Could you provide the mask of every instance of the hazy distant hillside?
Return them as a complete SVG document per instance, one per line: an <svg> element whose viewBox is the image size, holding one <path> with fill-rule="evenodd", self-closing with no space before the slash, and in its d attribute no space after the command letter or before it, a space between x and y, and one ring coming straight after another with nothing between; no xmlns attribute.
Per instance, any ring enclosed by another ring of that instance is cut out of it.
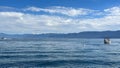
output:
<svg viewBox="0 0 120 68"><path fill-rule="evenodd" d="M90 32L85 32L75 33L61 34L50 33L48 34L8 34L0 33L0 37L14 38L29 38L33 39L38 38L102 38L106 37L113 38L120 38L120 31L104 31L100 32L96 31L88 31Z"/></svg>

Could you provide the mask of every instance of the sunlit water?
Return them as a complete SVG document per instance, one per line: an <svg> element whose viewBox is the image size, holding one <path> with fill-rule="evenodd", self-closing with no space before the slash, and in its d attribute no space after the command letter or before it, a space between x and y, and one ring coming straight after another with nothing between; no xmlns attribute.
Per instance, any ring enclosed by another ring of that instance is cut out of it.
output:
<svg viewBox="0 0 120 68"><path fill-rule="evenodd" d="M41 68L41 67L43 68L47 67L45 68L116 68L120 67L120 39L111 39L112 43L109 45L104 45L103 43L103 39L41 39L39 40L24 40L4 41L0 41L0 68L7 67L11 67L11 68L15 67L30 68L34 67Z"/></svg>

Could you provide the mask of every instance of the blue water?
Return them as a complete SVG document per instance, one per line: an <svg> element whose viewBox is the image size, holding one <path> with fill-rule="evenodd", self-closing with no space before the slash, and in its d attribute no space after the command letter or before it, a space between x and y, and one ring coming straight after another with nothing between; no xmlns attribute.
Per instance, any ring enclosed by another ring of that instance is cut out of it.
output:
<svg viewBox="0 0 120 68"><path fill-rule="evenodd" d="M112 43L109 45L107 45L103 44L103 39L41 39L39 40L14 40L4 41L0 41L0 68L37 68L116 68L120 67L120 39L111 39Z"/></svg>

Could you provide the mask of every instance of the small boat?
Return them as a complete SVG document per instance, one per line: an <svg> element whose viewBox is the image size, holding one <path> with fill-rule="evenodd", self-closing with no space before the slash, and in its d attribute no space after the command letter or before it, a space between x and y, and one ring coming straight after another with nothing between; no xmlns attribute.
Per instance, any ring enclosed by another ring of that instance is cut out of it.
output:
<svg viewBox="0 0 120 68"><path fill-rule="evenodd" d="M112 41L108 38L104 38L104 44L110 44L111 42Z"/></svg>

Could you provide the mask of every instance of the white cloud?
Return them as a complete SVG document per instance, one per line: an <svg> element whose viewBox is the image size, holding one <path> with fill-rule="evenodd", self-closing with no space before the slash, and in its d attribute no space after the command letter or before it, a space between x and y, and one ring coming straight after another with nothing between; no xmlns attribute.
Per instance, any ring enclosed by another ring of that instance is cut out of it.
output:
<svg viewBox="0 0 120 68"><path fill-rule="evenodd" d="M70 8L66 7L54 6L56 7L45 8L31 7L29 7L23 10L27 11L30 10L28 11L33 11L38 12L42 11L46 12L53 13L63 14L69 16L73 16L86 15L92 12L93 12L93 10L81 8L76 9L74 8L68 7Z"/></svg>
<svg viewBox="0 0 120 68"><path fill-rule="evenodd" d="M111 15L120 15L120 7L113 7L111 8L110 8L103 10Z"/></svg>
<svg viewBox="0 0 120 68"><path fill-rule="evenodd" d="M25 14L18 12L20 13L16 12L0 12L1 17L2 16L13 17L19 17L24 15Z"/></svg>
<svg viewBox="0 0 120 68"><path fill-rule="evenodd" d="M56 32L61 33L69 33L73 32L90 31L96 31L113 30L120 30L120 18L119 11L120 11L119 7L113 8L115 7L111 8L105 9L104 10L102 10L106 12L101 12L105 14L105 16L101 16L100 18L95 17L91 18L78 18L80 17L76 18L63 16L56 15L52 16L53 15L48 15L42 14L43 15L36 14L38 15L33 14L29 14L21 12L0 12L0 32L9 33L52 33ZM57 7L58 9L62 7ZM114 10L112 9L114 8ZM64 7L63 8L64 10Z"/></svg>
<svg viewBox="0 0 120 68"><path fill-rule="evenodd" d="M15 12L20 11L24 11L22 10L17 8L5 6L0 6L0 11L5 12L10 11L8 12L12 11L10 12L14 12L17 11Z"/></svg>
<svg viewBox="0 0 120 68"><path fill-rule="evenodd" d="M24 10L24 11L28 10L37 12L41 11L41 8L33 7L29 7L25 9Z"/></svg>

